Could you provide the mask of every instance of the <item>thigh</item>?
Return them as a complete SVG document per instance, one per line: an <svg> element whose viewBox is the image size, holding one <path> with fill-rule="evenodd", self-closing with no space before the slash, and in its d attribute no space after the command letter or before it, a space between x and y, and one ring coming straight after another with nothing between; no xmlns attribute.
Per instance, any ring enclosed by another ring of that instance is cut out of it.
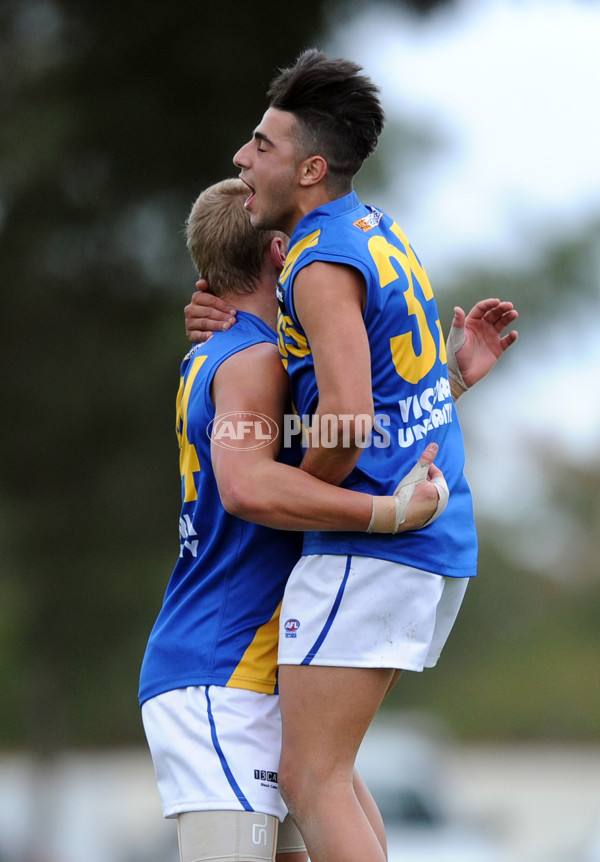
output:
<svg viewBox="0 0 600 862"><path fill-rule="evenodd" d="M275 858L278 823L277 817L243 811L191 811L178 815L178 837L181 862L274 862Z"/></svg>
<svg viewBox="0 0 600 862"><path fill-rule="evenodd" d="M277 775L281 742L281 721L277 696L215 686L197 686L170 691L149 700L142 706L142 717L154 765L165 817L173 817L183 812L194 811L242 810L272 815L282 820L287 811L279 792Z"/></svg>
<svg viewBox="0 0 600 862"><path fill-rule="evenodd" d="M363 738L388 689L394 673L392 669L329 667L303 665L299 666L281 666L279 674L280 702L283 726L281 767L294 770L294 763L304 775L316 781L325 781L335 773L341 778L352 781L355 758Z"/></svg>

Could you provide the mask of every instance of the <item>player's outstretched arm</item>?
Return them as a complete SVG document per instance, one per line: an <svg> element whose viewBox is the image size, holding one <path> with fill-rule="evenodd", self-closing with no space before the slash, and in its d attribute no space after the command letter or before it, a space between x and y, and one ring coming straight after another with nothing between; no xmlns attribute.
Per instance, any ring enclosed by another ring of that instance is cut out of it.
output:
<svg viewBox="0 0 600 862"><path fill-rule="evenodd" d="M491 298L479 301L466 316L462 308L456 306L447 342L448 370L453 396L455 401L468 389L484 377L492 368L507 349L517 341L518 333L514 330L503 336L502 332L517 319L518 314L512 302Z"/></svg>
<svg viewBox="0 0 600 862"><path fill-rule="evenodd" d="M208 292L208 281L201 279L196 284L197 290L192 296L190 302L184 309L186 336L192 342L203 343L209 339L214 331L221 331L229 329L236 321L237 310L222 299Z"/></svg>

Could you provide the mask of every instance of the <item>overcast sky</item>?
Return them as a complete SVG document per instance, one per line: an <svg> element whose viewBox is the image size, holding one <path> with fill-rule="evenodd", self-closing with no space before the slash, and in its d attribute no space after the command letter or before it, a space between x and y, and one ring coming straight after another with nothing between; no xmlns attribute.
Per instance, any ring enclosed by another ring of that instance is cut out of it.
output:
<svg viewBox="0 0 600 862"><path fill-rule="evenodd" d="M461 0L455 5L423 20L394 8L370 7L337 30L328 50L359 61L381 87L384 106L391 122L395 117L435 128L443 145L415 167L413 188L393 184L393 169L383 198L370 201L386 209L400 222L422 258L435 286L440 275L464 261L492 263L507 256L521 263L535 258L544 237L574 235L600 213L600 122L597 109L600 80L600 2L585 0ZM537 488L535 472L531 474L523 441L545 440L584 460L596 456L600 436L600 399L597 394L600 359L597 319L593 311L585 318L560 321L545 330L544 341L522 339L512 351L518 373L502 381L504 404L491 379L460 408L462 421L479 425L480 447L469 453L468 466L481 508L498 512L517 486ZM495 452L503 453L502 467L489 482ZM519 498L523 512L530 508L530 497L524 492ZM590 276L600 282L600 271Z"/></svg>
<svg viewBox="0 0 600 862"><path fill-rule="evenodd" d="M414 174L419 194L402 191L391 182L384 205L406 224L431 273L459 259L528 253L522 229L551 228L576 232L600 207L600 124L597 106L600 81L600 3L595 0L465 0L424 20L396 10L364 12L337 33L336 46L345 46L381 86L386 114L434 125L446 144Z"/></svg>

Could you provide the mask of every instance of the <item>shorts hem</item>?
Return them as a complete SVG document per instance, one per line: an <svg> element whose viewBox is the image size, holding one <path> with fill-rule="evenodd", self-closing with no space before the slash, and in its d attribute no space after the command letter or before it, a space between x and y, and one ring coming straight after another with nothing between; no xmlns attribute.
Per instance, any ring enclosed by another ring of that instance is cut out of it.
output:
<svg viewBox="0 0 600 862"><path fill-rule="evenodd" d="M318 655L308 663L305 656L297 661L293 658L280 658L278 662L279 666L300 666L304 665L311 666L352 668L363 669L385 669L420 672L427 668L436 666L437 660L431 664L406 661L399 664L397 659L392 662L377 661L369 662L362 659L357 661L347 657L340 659L323 658Z"/></svg>

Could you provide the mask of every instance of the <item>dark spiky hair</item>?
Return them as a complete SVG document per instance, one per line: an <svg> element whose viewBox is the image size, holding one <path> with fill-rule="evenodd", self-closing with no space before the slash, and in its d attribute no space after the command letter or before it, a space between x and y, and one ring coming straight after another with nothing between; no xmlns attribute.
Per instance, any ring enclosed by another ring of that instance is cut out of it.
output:
<svg viewBox="0 0 600 862"><path fill-rule="evenodd" d="M374 150L385 121L384 113L379 100L379 89L363 72L362 68L353 62L340 58L331 58L318 50L310 49L301 54L292 67L281 70L271 83L267 95L271 107L292 113L298 122L298 144L303 156L320 154L327 162L331 181L344 184L350 183L364 161Z"/></svg>

